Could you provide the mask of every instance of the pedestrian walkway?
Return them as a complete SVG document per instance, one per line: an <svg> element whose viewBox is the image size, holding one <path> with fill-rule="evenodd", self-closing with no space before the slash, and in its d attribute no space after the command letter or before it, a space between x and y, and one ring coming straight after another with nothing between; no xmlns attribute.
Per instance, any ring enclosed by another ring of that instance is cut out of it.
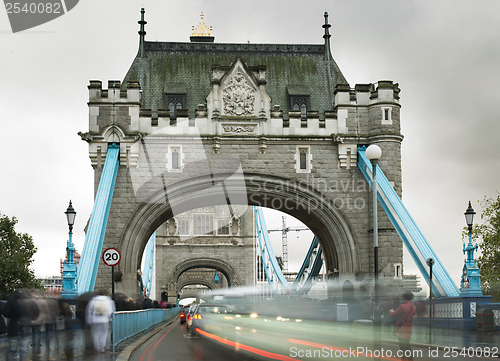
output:
<svg viewBox="0 0 500 361"><path fill-rule="evenodd" d="M461 330L437 328L432 328L432 333L431 340L429 340L429 329L421 326L417 327L414 326L413 334L411 342L415 345L421 345L422 347L461 348L475 348L496 347L500 349L500 331L488 332L483 332L472 330Z"/></svg>

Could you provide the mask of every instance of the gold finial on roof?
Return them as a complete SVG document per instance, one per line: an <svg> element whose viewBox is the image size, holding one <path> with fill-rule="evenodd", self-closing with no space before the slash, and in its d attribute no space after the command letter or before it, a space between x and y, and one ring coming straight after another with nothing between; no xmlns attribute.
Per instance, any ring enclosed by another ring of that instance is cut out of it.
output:
<svg viewBox="0 0 500 361"><path fill-rule="evenodd" d="M193 31L191 36L212 36L212 27L207 27L205 23L203 22L204 16L203 12L201 12L201 20L197 27L195 28L194 26L192 27Z"/></svg>

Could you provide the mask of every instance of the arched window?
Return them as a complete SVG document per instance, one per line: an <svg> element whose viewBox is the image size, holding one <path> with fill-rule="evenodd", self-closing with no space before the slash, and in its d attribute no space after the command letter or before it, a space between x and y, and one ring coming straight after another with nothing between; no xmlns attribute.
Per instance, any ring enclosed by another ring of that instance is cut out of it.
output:
<svg viewBox="0 0 500 361"><path fill-rule="evenodd" d="M177 110L182 109L185 107L186 99L186 95L184 94L166 94L166 108L169 110L170 114L170 119L174 120L175 119L177 118Z"/></svg>
<svg viewBox="0 0 500 361"><path fill-rule="evenodd" d="M301 115L301 119L306 119L307 117L307 111L309 108L309 95L290 95L290 109L293 111L300 111Z"/></svg>
<svg viewBox="0 0 500 361"><path fill-rule="evenodd" d="M178 170L180 168L179 165L179 149L177 148L172 148L172 169Z"/></svg>
<svg viewBox="0 0 500 361"><path fill-rule="evenodd" d="M307 168L307 149L305 148L301 148L300 151L300 155L299 153L300 161L299 159L300 165L300 169L302 170L306 170Z"/></svg>
<svg viewBox="0 0 500 361"><path fill-rule="evenodd" d="M167 170L170 172L181 172L183 169L183 159L182 146L180 145L169 145L168 150L168 151L166 155L167 162L166 160Z"/></svg>
<svg viewBox="0 0 500 361"><path fill-rule="evenodd" d="M311 153L310 146L305 145L301 145L296 147L296 153L294 157L295 159L295 168L297 173L310 173L312 169L312 157Z"/></svg>

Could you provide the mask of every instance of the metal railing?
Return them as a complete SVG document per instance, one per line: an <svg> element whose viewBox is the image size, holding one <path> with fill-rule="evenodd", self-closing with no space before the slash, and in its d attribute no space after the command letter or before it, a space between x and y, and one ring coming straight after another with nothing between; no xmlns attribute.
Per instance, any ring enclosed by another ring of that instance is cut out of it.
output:
<svg viewBox="0 0 500 361"><path fill-rule="evenodd" d="M173 319L179 314L180 308L179 306L174 308L166 309L151 309L132 311L125 311L115 312L112 317L112 325L113 329L112 336L112 340L113 352L116 352L122 346L130 342L140 335L150 330L160 323Z"/></svg>

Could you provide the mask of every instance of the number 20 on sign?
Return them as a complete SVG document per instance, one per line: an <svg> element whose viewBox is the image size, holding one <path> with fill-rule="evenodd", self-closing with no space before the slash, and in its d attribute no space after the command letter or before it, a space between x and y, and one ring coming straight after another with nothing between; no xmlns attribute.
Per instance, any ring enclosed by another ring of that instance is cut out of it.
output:
<svg viewBox="0 0 500 361"><path fill-rule="evenodd" d="M118 265L121 259L121 255L119 251L115 248L107 248L103 253L102 258L104 263L108 266L114 266Z"/></svg>

